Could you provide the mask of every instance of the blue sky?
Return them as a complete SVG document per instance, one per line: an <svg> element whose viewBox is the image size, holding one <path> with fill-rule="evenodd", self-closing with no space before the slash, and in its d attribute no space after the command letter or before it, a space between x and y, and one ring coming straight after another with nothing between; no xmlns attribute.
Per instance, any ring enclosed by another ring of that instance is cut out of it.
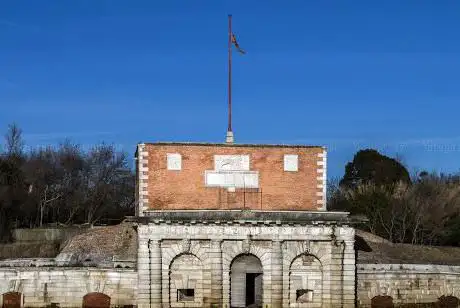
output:
<svg viewBox="0 0 460 308"><path fill-rule="evenodd" d="M458 120L460 96L460 1L390 1L309 1L305 0L275 1L116 1L89 0L85 1L0 1L0 127L4 132L8 123L16 122L23 128L28 146L55 144L67 137L86 146L104 140L132 153L138 141L224 141L226 127L227 39L227 13L233 13L233 27L241 46L248 52L244 56L234 53L233 79L234 129L237 143L324 144L329 147L329 173L331 177L342 176L345 164L359 148L376 148L389 155L401 157L411 171L424 169L451 172L459 171L460 135Z"/></svg>

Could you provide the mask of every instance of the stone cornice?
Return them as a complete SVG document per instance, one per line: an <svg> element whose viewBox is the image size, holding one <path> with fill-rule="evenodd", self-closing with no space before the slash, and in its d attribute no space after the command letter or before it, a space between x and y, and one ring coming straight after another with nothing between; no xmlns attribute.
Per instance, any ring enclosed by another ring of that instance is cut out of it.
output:
<svg viewBox="0 0 460 308"><path fill-rule="evenodd" d="M180 210L174 211L163 210L159 211L149 211L145 212L143 217L127 217L128 221L144 224L152 223L157 224L208 224L231 225L324 225L353 225L365 222L365 219L351 216L346 212L301 211L261 211L229 210Z"/></svg>

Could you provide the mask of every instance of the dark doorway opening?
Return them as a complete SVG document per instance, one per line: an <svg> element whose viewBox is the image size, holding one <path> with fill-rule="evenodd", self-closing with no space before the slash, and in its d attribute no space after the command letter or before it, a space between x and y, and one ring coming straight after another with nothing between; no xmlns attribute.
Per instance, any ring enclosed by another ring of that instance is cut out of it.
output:
<svg viewBox="0 0 460 308"><path fill-rule="evenodd" d="M195 291L194 289L178 289L177 292L178 292L177 297L177 301L194 301Z"/></svg>
<svg viewBox="0 0 460 308"><path fill-rule="evenodd" d="M262 300L261 295L262 297L262 273L246 273L246 307L261 307Z"/></svg>

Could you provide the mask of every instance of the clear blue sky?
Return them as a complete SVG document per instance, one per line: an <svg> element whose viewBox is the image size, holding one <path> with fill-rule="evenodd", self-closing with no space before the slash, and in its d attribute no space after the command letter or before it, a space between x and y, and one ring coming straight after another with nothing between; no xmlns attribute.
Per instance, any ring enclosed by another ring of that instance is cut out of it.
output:
<svg viewBox="0 0 460 308"><path fill-rule="evenodd" d="M137 141L224 141L226 126L227 14L232 12L234 29L240 44L248 52L244 57L234 52L234 128L237 142L307 144L325 145L329 147L329 173L332 177L342 175L345 164L359 148L374 147L390 155L400 155L411 170L421 169L455 172L460 169L460 128L458 124L460 96L460 1L404 1L398 0L376 1L309 1L305 0L273 1L124 1L110 0L64 1L0 1L0 126L3 132L8 123L15 121L22 127L29 145L55 144L67 137L86 146L104 140L132 153Z"/></svg>

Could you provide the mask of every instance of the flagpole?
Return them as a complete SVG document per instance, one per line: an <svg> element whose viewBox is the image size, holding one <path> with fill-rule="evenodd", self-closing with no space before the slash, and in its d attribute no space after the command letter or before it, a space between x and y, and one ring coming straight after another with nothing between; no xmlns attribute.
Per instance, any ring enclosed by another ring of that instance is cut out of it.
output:
<svg viewBox="0 0 460 308"><path fill-rule="evenodd" d="M228 124L226 142L229 143L233 143L234 141L232 127L232 90L231 86L232 80L232 15L229 14L228 17Z"/></svg>

